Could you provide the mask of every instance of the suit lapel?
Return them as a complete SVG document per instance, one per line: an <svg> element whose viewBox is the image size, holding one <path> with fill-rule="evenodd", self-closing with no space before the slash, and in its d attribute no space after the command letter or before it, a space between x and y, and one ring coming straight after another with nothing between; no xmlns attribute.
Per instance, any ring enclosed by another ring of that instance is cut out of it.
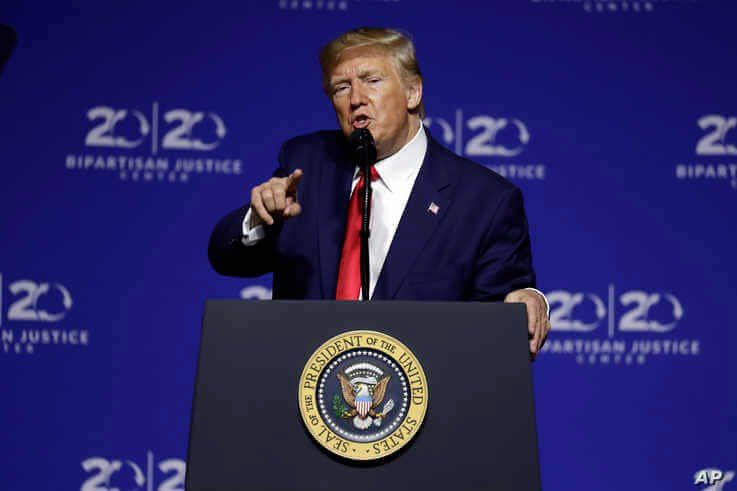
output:
<svg viewBox="0 0 737 491"><path fill-rule="evenodd" d="M354 166L347 161L344 148L338 143L331 153L332 160L321 166L320 186L318 190L320 211L317 215L317 227L322 293L322 299L334 299L337 281L338 270L345 230L348 204L349 203Z"/></svg>
<svg viewBox="0 0 737 491"><path fill-rule="evenodd" d="M415 260L421 253L425 244L446 213L451 201L448 175L440 146L428 134L428 146L425 158L396 231L379 277L372 299L378 300L394 298ZM434 212L430 210L434 202Z"/></svg>

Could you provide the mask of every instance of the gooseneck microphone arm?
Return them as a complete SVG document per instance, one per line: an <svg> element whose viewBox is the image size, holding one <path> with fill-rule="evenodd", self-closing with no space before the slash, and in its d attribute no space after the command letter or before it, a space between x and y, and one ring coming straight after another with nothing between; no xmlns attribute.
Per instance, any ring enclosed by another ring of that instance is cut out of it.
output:
<svg viewBox="0 0 737 491"><path fill-rule="evenodd" d="M364 176L364 186L360 198L362 205L362 211L360 237L360 265L362 300L365 301L369 300L370 286L370 269L369 250L370 220L372 189L371 168L376 161L377 155L374 140L369 130L365 128L354 130L350 137L351 148L354 159L359 166Z"/></svg>

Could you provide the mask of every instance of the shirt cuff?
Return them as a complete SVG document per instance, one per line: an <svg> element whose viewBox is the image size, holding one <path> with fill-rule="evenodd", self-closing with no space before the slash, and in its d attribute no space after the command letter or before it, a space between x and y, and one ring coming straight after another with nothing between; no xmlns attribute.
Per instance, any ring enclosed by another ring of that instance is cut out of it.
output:
<svg viewBox="0 0 737 491"><path fill-rule="evenodd" d="M534 288L530 287L524 289L529 290L531 290L536 292L540 295L541 295L545 302L546 306L547 317L549 318L550 310L549 302L548 301L544 294L540 291Z"/></svg>
<svg viewBox="0 0 737 491"><path fill-rule="evenodd" d="M242 223L242 236L241 241L244 246L250 246L254 245L265 237L265 233L263 225L252 226L251 219L251 209L249 208Z"/></svg>

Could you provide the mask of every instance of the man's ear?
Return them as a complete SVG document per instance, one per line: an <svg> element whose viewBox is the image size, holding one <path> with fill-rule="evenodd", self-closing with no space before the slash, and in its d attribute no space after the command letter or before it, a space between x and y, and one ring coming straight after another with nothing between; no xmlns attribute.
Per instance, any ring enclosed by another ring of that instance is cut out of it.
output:
<svg viewBox="0 0 737 491"><path fill-rule="evenodd" d="M405 87L407 100L407 108L409 112L415 111L419 106L422 100L422 89L423 91L422 81L420 77L414 77L409 81L407 82Z"/></svg>

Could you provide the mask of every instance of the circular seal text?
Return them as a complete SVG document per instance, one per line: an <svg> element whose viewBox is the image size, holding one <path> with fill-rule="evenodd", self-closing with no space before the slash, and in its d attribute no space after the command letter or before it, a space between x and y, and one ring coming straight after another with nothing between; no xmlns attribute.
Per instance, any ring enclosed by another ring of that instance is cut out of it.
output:
<svg viewBox="0 0 737 491"><path fill-rule="evenodd" d="M301 416L309 432L321 446L334 454L353 460L373 460L385 457L399 450L413 439L424 421L428 403L427 379L421 365L413 353L397 339L377 331L351 331L336 336L325 342L310 356L300 377L298 395Z"/></svg>

